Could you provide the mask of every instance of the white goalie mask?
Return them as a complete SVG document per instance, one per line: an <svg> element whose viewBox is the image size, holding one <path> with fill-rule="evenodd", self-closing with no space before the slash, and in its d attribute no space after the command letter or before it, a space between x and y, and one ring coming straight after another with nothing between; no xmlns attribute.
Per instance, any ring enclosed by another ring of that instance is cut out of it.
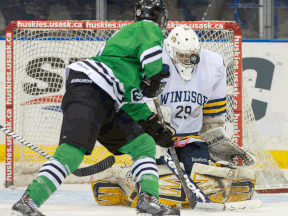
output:
<svg viewBox="0 0 288 216"><path fill-rule="evenodd" d="M186 80L190 80L195 65L199 63L200 59L200 54L201 48L198 36L189 26L185 25L183 26L179 26L173 29L170 33L167 39L165 39L164 44L165 48L176 67L182 78Z"/></svg>

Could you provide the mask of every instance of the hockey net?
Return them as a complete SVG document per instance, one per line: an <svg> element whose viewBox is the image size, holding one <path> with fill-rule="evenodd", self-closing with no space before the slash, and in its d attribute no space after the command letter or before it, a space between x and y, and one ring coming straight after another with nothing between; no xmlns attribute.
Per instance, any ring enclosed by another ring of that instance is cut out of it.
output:
<svg viewBox="0 0 288 216"><path fill-rule="evenodd" d="M128 21L22 21L14 21L8 25L6 33L6 127L23 138L52 155L58 145L62 121L61 100L65 90L65 66L82 59L88 58L96 55L99 49L114 32L121 27L132 23ZM202 48L210 50L219 54L223 57L227 68L227 80L226 85L227 103L226 130L234 136L234 140L238 145L243 146L255 153L258 159L257 165L251 168L256 170L258 175L257 189L265 191L286 191L287 180L269 152L265 149L258 132L250 102L242 82L242 39L241 30L235 22L206 21L204 22L169 22L165 38L175 26L186 24L192 27L199 35ZM37 172L45 160L43 157L25 147L7 135L6 140L6 186L23 186L29 184L37 174ZM101 144L97 143L91 156L85 157L80 167L92 165L105 158L110 154ZM129 155L116 156L116 163L123 166L130 165L132 161ZM70 175L64 183L86 183L90 178L80 178Z"/></svg>

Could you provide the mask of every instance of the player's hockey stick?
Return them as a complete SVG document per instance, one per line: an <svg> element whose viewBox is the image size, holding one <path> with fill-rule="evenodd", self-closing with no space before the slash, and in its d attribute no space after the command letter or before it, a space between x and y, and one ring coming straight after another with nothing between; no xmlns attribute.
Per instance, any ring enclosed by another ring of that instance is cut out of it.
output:
<svg viewBox="0 0 288 216"><path fill-rule="evenodd" d="M258 200L253 200L237 202L225 203L216 203L211 201L197 185L187 174L182 168L181 168L187 183L189 189L196 201L196 206L194 207L198 209L217 210L227 210L231 211L242 210L246 210L258 208L262 206L262 201ZM162 160L173 173L179 180L179 176L177 171L175 168L175 164L171 156L167 151L166 155L161 157Z"/></svg>
<svg viewBox="0 0 288 216"><path fill-rule="evenodd" d="M181 186L182 185L189 203L192 209L196 206L197 203L195 199L192 195L190 190L189 189L185 178L183 174L182 169L180 166L178 158L175 150L174 147L169 148L169 149L172 155L172 157L175 163L174 164L176 169L179 174L179 178L181 182ZM162 113L160 105L158 99L155 97L153 100L159 118L161 123L164 127L166 130L166 123L164 119L163 113Z"/></svg>
<svg viewBox="0 0 288 216"><path fill-rule="evenodd" d="M181 182L189 203L192 209L197 208L201 209L214 210L231 210L229 211L238 210L244 210L258 208L262 206L262 201L258 200L245 201L233 203L215 203L210 200L195 183L180 166L178 158L174 147L169 148L172 156L167 152L164 159L162 158L164 162L168 167ZM153 99L160 121L165 127L165 123L164 118L162 114L161 108L157 98Z"/></svg>
<svg viewBox="0 0 288 216"><path fill-rule="evenodd" d="M87 176L101 172L110 167L115 163L115 159L114 156L109 156L103 160L91 166L78 169L72 173L76 176L81 177ZM37 153L42 156L49 160L53 160L53 156L49 154L42 150L43 149L38 148L26 140L16 134L8 129L0 125L0 130L4 132L6 134L10 136L14 139L18 141L25 146L29 148Z"/></svg>
<svg viewBox="0 0 288 216"><path fill-rule="evenodd" d="M115 157L112 155L111 155L93 165L86 167L78 169L77 170L73 172L73 174L80 177L89 176L103 171L111 167L115 162Z"/></svg>

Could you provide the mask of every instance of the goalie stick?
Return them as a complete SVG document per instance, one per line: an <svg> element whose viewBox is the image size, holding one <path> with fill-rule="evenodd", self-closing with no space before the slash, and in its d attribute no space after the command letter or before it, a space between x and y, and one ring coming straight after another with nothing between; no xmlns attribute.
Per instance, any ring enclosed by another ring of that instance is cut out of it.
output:
<svg viewBox="0 0 288 216"><path fill-rule="evenodd" d="M176 152L174 147L170 147L169 149L172 155L172 157L175 163L174 164L178 173L179 173L178 178L181 182L181 186L182 185L189 203L192 209L194 209L197 203L195 199L192 195L191 191L189 189L181 168L179 162ZM153 98L153 101L157 111L157 113L161 123L166 130L166 123L163 116L159 102L157 98L155 98L157 97Z"/></svg>
<svg viewBox="0 0 288 216"><path fill-rule="evenodd" d="M258 208L262 206L262 201L258 200L245 201L234 203L216 203L211 201L202 191L197 185L187 174L180 166L178 158L174 147L169 148L171 156L167 151L165 157L161 157L161 158L167 166L174 174L180 181L186 195L189 203L192 209L197 208L197 209L216 210L231 210L229 211L244 210ZM164 128L166 123L165 123L164 119L159 102L157 98L153 98L154 103L160 120Z"/></svg>
<svg viewBox="0 0 288 216"><path fill-rule="evenodd" d="M82 177L87 176L101 172L110 167L115 163L115 159L114 156L110 156L97 163L88 167L81 168L74 171L73 173L75 176ZM42 156L49 160L53 160L53 156L49 154L42 150L43 149L38 148L26 140L16 134L8 129L0 125L0 130L4 132L6 134L10 136L14 139L18 141L25 146L29 148L37 153Z"/></svg>

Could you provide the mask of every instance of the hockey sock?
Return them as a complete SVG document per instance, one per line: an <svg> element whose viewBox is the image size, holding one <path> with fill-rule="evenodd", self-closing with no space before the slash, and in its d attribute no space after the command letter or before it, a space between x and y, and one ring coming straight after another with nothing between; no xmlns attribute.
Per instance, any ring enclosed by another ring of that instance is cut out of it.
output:
<svg viewBox="0 0 288 216"><path fill-rule="evenodd" d="M133 178L135 182L135 183L140 182L141 184L141 192L146 192L149 194L154 195L158 198L159 198L158 189L158 183L159 177L156 163L154 159L149 157L143 156L135 160L131 167L131 170Z"/></svg>
<svg viewBox="0 0 288 216"><path fill-rule="evenodd" d="M78 168L84 157L86 150L64 143L58 147L55 152L53 156L54 159L51 161L47 161L44 163L37 176L33 181L33 183L28 187L27 191L28 195L32 198L39 208L53 193L54 193L68 175L73 172Z"/></svg>
<svg viewBox="0 0 288 216"><path fill-rule="evenodd" d="M119 149L119 151L125 154L130 154L134 162L131 168L132 173L135 183L140 182L141 184L141 192L146 192L149 194L154 195L159 199L158 186L158 179L159 177L157 167L155 160L156 150L156 144L153 138L147 134L142 134Z"/></svg>
<svg viewBox="0 0 288 216"><path fill-rule="evenodd" d="M143 174L140 180L141 186L141 192L147 192L149 194L156 196L158 198L159 198L158 185L159 178L156 176L152 174Z"/></svg>

